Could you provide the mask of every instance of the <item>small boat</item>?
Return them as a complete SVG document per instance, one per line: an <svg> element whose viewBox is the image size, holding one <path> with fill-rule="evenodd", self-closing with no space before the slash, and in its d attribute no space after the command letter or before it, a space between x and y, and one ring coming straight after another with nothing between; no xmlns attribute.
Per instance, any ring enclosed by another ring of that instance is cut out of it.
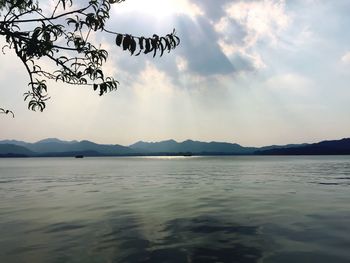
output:
<svg viewBox="0 0 350 263"><path fill-rule="evenodd" d="M82 155L76 155L75 158L84 158L84 156Z"/></svg>
<svg viewBox="0 0 350 263"><path fill-rule="evenodd" d="M191 152L187 152L182 155L185 157L191 157L192 155L192 153Z"/></svg>

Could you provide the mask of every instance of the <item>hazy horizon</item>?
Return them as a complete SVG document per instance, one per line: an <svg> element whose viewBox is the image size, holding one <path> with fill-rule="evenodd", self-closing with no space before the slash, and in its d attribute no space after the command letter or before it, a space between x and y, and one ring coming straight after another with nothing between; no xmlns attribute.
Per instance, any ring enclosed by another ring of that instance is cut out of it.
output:
<svg viewBox="0 0 350 263"><path fill-rule="evenodd" d="M27 110L27 103L23 101L23 93L27 91L28 76L20 60L9 50L0 55L0 80L1 86L0 107L13 110L16 118L3 114L0 118L0 139L14 139L32 142L49 137L59 138L64 140L85 139L99 143L129 145L138 141L187 140L231 142L246 146L260 146L323 141L350 137L349 107L350 59L350 33L346 26L350 24L350 2L346 0L332 1L313 0L217 1L183 0L154 0L146 1L129 0L113 6L108 28L136 35L168 34L175 28L182 44L175 50L159 59L148 56L132 57L115 46L114 39L102 37L96 41L109 51L109 59L105 69L120 82L119 90L101 97L89 87L70 86L60 83L49 83L49 93L51 97L43 114Z"/></svg>
<svg viewBox="0 0 350 263"><path fill-rule="evenodd" d="M323 141L329 141L345 139L350 137L336 138L327 138L323 140L317 141L290 142L281 144L277 144L255 145L246 145L239 143L241 142L233 141L223 141L211 140L205 141L194 139L189 138L184 140L177 140L172 138L157 140L159 141L148 141L140 139L127 144L124 144L116 142L101 142L88 139L84 138L78 139L65 139L53 137L45 137L47 138L42 138L38 140L30 141L20 139L6 138L4 139L0 138L0 141L4 141L8 140L21 141L28 143L36 143L40 141L52 139L57 139L61 141L70 142L74 142L89 141L97 144L112 145L118 145L125 146L127 147L139 142L151 143L155 143L168 141L173 140L177 142L177 143L181 143L187 141L192 141L208 143L213 142L220 143L224 143L237 144L244 147L260 147L276 145L281 145L298 144L309 143L307 144L317 143Z"/></svg>

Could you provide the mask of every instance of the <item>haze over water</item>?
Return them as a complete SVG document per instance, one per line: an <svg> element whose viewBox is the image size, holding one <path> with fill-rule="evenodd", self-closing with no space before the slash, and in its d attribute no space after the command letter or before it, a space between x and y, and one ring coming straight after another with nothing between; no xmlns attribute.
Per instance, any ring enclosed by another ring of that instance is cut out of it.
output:
<svg viewBox="0 0 350 263"><path fill-rule="evenodd" d="M350 158L346 156L300 157L249 157L202 157L94 158L74 159L70 158L0 159L0 262L12 263L29 262L235 262L253 263L258 262L337 262L350 262Z"/></svg>

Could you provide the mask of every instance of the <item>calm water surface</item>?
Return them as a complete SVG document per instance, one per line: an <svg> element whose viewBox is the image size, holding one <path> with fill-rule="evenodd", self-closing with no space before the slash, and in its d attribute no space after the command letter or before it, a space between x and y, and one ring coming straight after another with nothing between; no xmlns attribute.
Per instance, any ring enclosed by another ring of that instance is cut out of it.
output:
<svg viewBox="0 0 350 263"><path fill-rule="evenodd" d="M37 262L169 262L173 263L192 262L242 262L246 263L267 262L309 262L326 263L350 262L350 157L236 157L144 158L92 158L76 159L70 158L0 159L0 261L6 263Z"/></svg>

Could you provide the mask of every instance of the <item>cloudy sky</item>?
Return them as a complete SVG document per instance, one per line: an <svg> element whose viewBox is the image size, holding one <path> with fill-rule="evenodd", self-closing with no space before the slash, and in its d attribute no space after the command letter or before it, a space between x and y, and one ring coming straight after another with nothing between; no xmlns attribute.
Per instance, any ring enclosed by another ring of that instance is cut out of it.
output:
<svg viewBox="0 0 350 263"><path fill-rule="evenodd" d="M139 140L156 141L172 138L179 141L191 140L236 142L245 146L309 142L350 137L350 31L349 0L147 0L129 0L114 5L108 28L137 35L167 34L175 28L182 43L175 51L160 58L153 58L149 56L131 57L116 47L112 39L106 37L97 40L110 54L106 70L121 82L118 91L100 97L89 88L69 86L59 83L50 83L49 90L51 98L44 113L28 111L22 95L27 89L28 77L20 61L10 52L0 56L0 106L14 110L17 118L2 115L0 119L0 139L13 139L34 141L49 137L55 137L68 140L88 139L101 143L115 143L127 145Z"/></svg>

